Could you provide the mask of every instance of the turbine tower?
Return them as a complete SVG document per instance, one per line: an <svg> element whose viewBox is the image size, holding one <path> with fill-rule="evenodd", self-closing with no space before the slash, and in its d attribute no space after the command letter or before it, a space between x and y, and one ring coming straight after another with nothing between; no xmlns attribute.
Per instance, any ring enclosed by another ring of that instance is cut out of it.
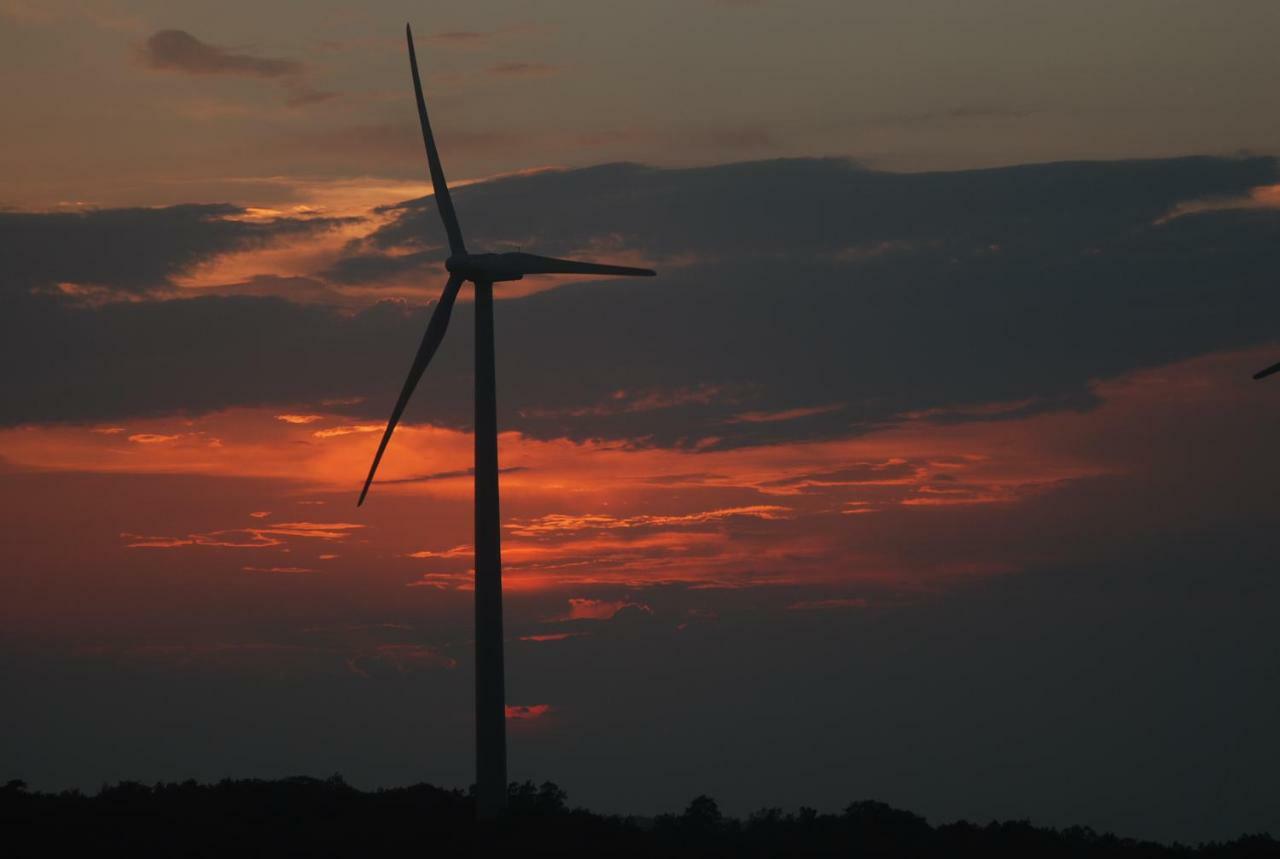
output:
<svg viewBox="0 0 1280 859"><path fill-rule="evenodd" d="M411 395L444 336L459 289L468 280L475 285L475 424L474 428L476 719L476 786L477 814L480 819L494 819L505 811L507 790L499 497L493 310L493 283L520 279L527 274L589 274L616 276L654 276L654 270L558 259L523 253L469 253L465 246L428 119L411 30L406 24L406 36L415 95L436 205L448 237L450 255L444 264L450 275L434 310L374 458L357 505L363 504L382 456Z"/></svg>

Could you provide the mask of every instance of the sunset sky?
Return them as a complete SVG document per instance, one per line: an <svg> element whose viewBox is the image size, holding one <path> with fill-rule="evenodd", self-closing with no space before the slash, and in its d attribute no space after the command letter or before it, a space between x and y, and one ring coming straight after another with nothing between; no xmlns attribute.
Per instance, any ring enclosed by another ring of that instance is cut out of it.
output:
<svg viewBox="0 0 1280 859"><path fill-rule="evenodd" d="M450 332L397 431L366 506L354 501L444 276L445 239L430 194L401 32L412 21L433 122L468 246L652 266L660 276L636 281L540 277L498 286L496 316L511 778L558 781L573 801L603 812L658 813L708 792L730 813L877 799L943 820L1013 818L1185 841L1280 829L1273 782L1280 767L1279 382L1249 377L1280 358L1279 4L1266 0L759 2L120 2L0 0L0 476L0 680L0 775L51 790L110 782L342 774L359 787L472 781L471 294L465 287Z"/></svg>

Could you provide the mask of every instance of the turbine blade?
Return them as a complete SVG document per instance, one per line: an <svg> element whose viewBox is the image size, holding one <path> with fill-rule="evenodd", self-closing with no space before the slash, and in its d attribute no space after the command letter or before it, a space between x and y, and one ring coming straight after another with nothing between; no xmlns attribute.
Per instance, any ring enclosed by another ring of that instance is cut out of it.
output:
<svg viewBox="0 0 1280 859"><path fill-rule="evenodd" d="M464 280L458 276L451 275L429 321L422 341L377 450L367 478L362 489L357 506L362 506L378 466L393 432L405 409L406 405L425 369L435 353L445 333L457 295Z"/></svg>
<svg viewBox="0 0 1280 859"><path fill-rule="evenodd" d="M1258 380L1265 378L1280 371L1280 363L1276 363L1254 374L1252 378Z"/></svg>
<svg viewBox="0 0 1280 859"><path fill-rule="evenodd" d="M436 204L447 233L451 254L465 254L466 250L429 121L417 63L412 34L410 26L406 23L406 36L418 111L434 194Z"/></svg>
<svg viewBox="0 0 1280 859"><path fill-rule="evenodd" d="M590 274L632 276L655 276L656 272L650 269L561 259L523 253L503 254L504 259L511 260L522 274Z"/></svg>

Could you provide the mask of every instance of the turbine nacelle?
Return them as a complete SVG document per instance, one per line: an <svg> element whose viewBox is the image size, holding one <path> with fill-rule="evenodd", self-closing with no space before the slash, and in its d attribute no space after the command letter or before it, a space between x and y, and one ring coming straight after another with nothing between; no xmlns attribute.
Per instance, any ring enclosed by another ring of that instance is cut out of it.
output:
<svg viewBox="0 0 1280 859"><path fill-rule="evenodd" d="M514 261L506 258L515 254L503 253L480 253L478 254L458 254L450 256L445 263L445 267L452 275L474 282L497 282L518 280L523 278L525 273Z"/></svg>

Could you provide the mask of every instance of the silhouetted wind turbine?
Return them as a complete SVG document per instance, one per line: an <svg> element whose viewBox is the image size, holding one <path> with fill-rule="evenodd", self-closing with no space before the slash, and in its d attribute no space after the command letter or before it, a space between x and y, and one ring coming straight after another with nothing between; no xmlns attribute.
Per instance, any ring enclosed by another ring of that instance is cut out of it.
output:
<svg viewBox="0 0 1280 859"><path fill-rule="evenodd" d="M498 469L493 312L493 283L517 280L528 274L580 274L654 276L654 270L558 259L519 252L471 254L466 249L430 127L410 28L406 24L406 37L416 99L436 205L447 233L450 253L445 265L450 274L391 415L358 501L362 506L385 449L413 391L444 336L458 292L466 280L475 284L475 582L477 815L483 819L495 818L505 810L507 789Z"/></svg>

